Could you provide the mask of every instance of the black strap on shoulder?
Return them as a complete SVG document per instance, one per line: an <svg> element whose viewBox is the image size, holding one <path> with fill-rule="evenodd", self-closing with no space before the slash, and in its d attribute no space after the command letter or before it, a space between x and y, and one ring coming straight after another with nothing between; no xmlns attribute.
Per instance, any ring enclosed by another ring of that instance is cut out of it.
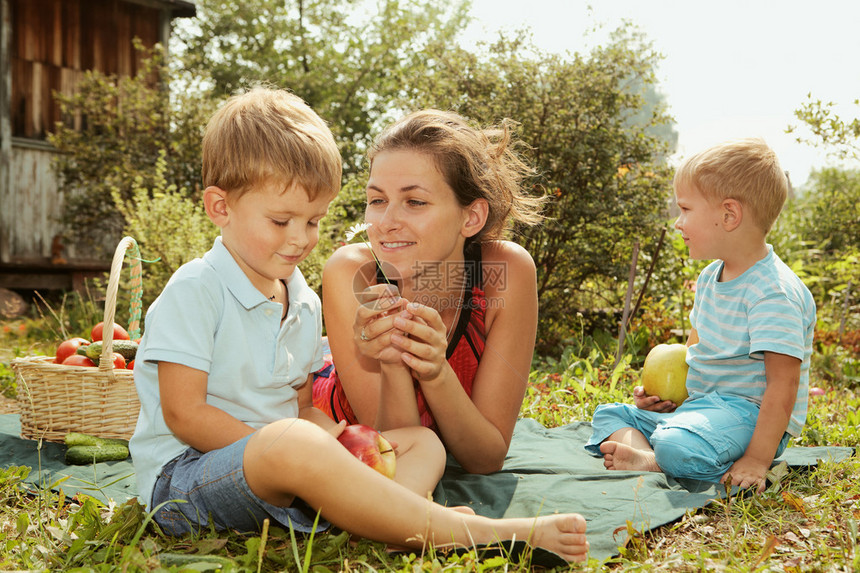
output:
<svg viewBox="0 0 860 573"><path fill-rule="evenodd" d="M452 356L462 336L466 333L473 308L473 287L482 285L481 262L482 258L481 245L477 243L470 243L464 250L464 278L465 284L464 288L461 313L453 335L446 351L446 359ZM470 345L475 352L474 344L469 340Z"/></svg>
<svg viewBox="0 0 860 573"><path fill-rule="evenodd" d="M397 282L387 277L377 262L376 267L376 284L393 284L398 287Z"/></svg>

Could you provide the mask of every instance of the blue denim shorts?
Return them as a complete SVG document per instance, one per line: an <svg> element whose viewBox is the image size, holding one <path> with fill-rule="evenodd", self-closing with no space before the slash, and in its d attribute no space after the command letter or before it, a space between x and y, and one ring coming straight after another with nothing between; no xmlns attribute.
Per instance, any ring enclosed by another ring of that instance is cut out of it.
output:
<svg viewBox="0 0 860 573"><path fill-rule="evenodd" d="M666 474L673 477L718 482L735 461L743 455L751 439L758 416L759 406L741 397L714 393L695 395L682 403L673 413L658 413L638 408L631 404L606 404L598 406L592 419L592 435L584 447L592 454L600 455L599 445L617 430L627 427L640 431L648 440L654 450L657 463ZM774 457L779 457L787 446L790 435L785 432Z"/></svg>
<svg viewBox="0 0 860 573"><path fill-rule="evenodd" d="M190 448L163 466L154 486L150 508L156 509L154 520L166 534L178 536L211 528L218 530L233 530L243 533L257 532L261 530L264 519L268 518L285 528L291 527L298 532L311 532L317 513L298 497L290 507L280 507L267 503L252 492L245 478L243 468L243 454L250 435L226 447L205 453ZM317 531L328 529L328 522L320 518Z"/></svg>

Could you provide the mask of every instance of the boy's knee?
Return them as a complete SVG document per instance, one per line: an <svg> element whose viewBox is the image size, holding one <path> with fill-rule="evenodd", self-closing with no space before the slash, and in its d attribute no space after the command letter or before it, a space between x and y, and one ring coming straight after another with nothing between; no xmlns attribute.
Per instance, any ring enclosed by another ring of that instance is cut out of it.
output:
<svg viewBox="0 0 860 573"><path fill-rule="evenodd" d="M278 420L258 430L251 438L245 450L245 460L252 458L272 464L282 465L293 461L300 465L311 459L318 457L321 450L326 444L332 440L332 436L319 426L309 421L297 418Z"/></svg>
<svg viewBox="0 0 860 573"><path fill-rule="evenodd" d="M652 434L650 442L655 454L655 460L664 473L673 477L700 479L711 479L724 473L716 452L708 442L693 432L679 428L659 428Z"/></svg>

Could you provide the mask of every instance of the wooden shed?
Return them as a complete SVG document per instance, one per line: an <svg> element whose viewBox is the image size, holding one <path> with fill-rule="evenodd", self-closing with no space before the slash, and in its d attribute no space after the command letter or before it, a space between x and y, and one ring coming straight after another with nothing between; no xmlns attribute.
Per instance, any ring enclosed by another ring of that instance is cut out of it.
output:
<svg viewBox="0 0 860 573"><path fill-rule="evenodd" d="M109 260L89 260L71 244L58 245L62 199L52 165L53 148L46 140L47 133L60 118L60 110L52 92L73 93L79 80L87 70L96 70L107 74L134 75L141 64L141 55L133 46L133 39L138 37L147 48L159 42L167 46L172 18L194 16L195 3L185 0L0 0L0 287L15 289L65 289L79 287L87 277L99 275L109 268Z"/></svg>

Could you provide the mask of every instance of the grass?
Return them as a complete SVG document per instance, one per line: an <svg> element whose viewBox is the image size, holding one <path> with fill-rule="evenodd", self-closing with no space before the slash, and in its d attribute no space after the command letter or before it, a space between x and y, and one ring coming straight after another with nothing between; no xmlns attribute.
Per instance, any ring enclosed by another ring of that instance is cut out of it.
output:
<svg viewBox="0 0 860 573"><path fill-rule="evenodd" d="M480 559L473 553L457 554L433 553L391 555L379 543L350 539L346 533L335 531L307 538L271 526L259 536L245 536L211 531L191 538L174 539L162 535L150 523L143 507L133 500L123 505L105 504L86 496L70 499L45 487L35 494L21 486L29 468L13 467L0 470L0 570L127 571L404 571L527 571L528 563L513 563L503 557ZM628 526L619 557L571 567L571 571L860 571L858 528L860 521L860 459L854 457L841 462L824 462L810 470L792 470L776 477L766 492L758 495L733 496L688 513L678 521L650 531L637 531ZM609 401L629 401L629 389L636 381L642 357L630 353L614 368L614 353L602 351L598 345L578 343L554 359L536 360L521 413L551 427L589 418L597 404ZM809 422L795 445L834 445L857 446L860 441L860 358L854 335L841 345L824 335L814 359L810 385L822 388L826 393L811 399ZM14 380L8 366L12 356L53 351L58 341L40 318L0 322L0 392L7 397L14 395Z"/></svg>

